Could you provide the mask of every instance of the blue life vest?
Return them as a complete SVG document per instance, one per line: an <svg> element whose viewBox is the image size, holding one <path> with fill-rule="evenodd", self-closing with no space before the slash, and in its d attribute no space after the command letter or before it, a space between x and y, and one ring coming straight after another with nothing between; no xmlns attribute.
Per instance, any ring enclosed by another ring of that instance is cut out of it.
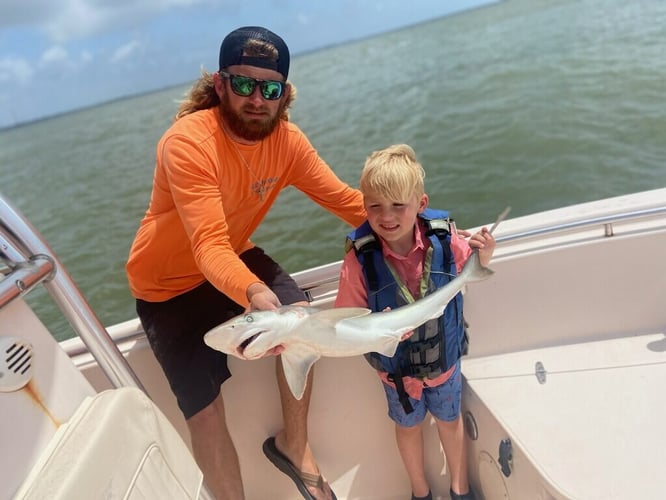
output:
<svg viewBox="0 0 666 500"><path fill-rule="evenodd" d="M418 328L410 338L400 343L394 356L390 358L377 353L369 353L366 358L374 368L388 373L390 378L395 384L406 412L412 411L402 384L402 377L435 378L450 369L467 350L467 338L463 313L463 300L461 292L445 307L443 316L427 322ZM369 308L373 311L383 311L388 307L394 309L408 303L383 257L380 240L372 231L367 221L348 235L348 246L352 246L363 269L368 295ZM457 276L456 264L450 245L450 220L448 211L427 209L418 216L425 226L432 248L431 266L427 294L446 285Z"/></svg>

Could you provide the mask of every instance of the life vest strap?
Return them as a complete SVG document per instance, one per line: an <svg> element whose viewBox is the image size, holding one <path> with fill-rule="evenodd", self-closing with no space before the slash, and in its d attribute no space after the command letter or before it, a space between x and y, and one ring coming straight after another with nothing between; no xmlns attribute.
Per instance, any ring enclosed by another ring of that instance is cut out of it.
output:
<svg viewBox="0 0 666 500"><path fill-rule="evenodd" d="M451 234L451 225L453 220L449 218L445 219L432 219L425 221L428 228L427 235L436 234L440 236L441 233Z"/></svg>
<svg viewBox="0 0 666 500"><path fill-rule="evenodd" d="M438 333L438 336L433 336L429 338L415 342L410 342L405 346L405 350L408 351L409 355L419 354L426 351L438 346L441 340Z"/></svg>
<svg viewBox="0 0 666 500"><path fill-rule="evenodd" d="M357 252L358 251L363 251L364 249L363 247L367 244L371 244L376 243L376 239L374 235L372 233L353 241L353 245Z"/></svg>
<svg viewBox="0 0 666 500"><path fill-rule="evenodd" d="M409 370L410 372L410 376L423 380L426 379L432 379L436 378L441 375L444 371L439 360L434 362L425 364L415 365L411 365Z"/></svg>
<svg viewBox="0 0 666 500"><path fill-rule="evenodd" d="M402 407L406 414L410 414L414 411L404 386L402 373L399 368L396 373L392 374L388 374L387 378L395 384L399 399Z"/></svg>

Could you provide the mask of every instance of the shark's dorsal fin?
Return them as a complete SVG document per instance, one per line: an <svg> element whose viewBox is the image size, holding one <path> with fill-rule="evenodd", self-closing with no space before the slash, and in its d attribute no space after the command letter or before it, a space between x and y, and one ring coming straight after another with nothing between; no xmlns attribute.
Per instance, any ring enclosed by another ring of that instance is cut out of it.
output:
<svg viewBox="0 0 666 500"><path fill-rule="evenodd" d="M367 315L371 313L371 310L367 308L355 307L341 307L339 308L325 309L312 314L310 319L313 321L324 323L333 328L335 328L335 324L341 320L346 319L359 317Z"/></svg>
<svg viewBox="0 0 666 500"><path fill-rule="evenodd" d="M288 349L281 353L282 362L285 378L292 393L299 401L302 397L306 387L308 374L312 366L320 358L320 354L302 345L294 344Z"/></svg>

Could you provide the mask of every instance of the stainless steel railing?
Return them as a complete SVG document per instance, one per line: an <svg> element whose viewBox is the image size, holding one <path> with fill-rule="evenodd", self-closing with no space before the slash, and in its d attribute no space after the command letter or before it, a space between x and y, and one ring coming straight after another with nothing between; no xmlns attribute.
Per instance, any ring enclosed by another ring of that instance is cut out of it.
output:
<svg viewBox="0 0 666 500"><path fill-rule="evenodd" d="M666 198L663 206L634 210L608 215L582 218L578 220L559 224L552 224L523 231L505 233L497 236L497 244L522 241L547 236L556 236L562 233L591 230L598 231L598 236L603 237L613 236L617 227L620 223L651 219L666 215ZM334 299L338 281L338 274L342 260L292 274L292 276L308 296L309 300L328 300L332 295ZM666 227L666 220L662 223Z"/></svg>
<svg viewBox="0 0 666 500"><path fill-rule="evenodd" d="M131 386L144 389L140 381L127 362L55 254L38 232L21 213L10 204L0 192L0 272L0 309L13 300L27 293L41 282L95 359L113 387Z"/></svg>
<svg viewBox="0 0 666 500"><path fill-rule="evenodd" d="M620 213L602 216L586 218L576 221L553 225L527 231L514 233L497 237L497 243L512 241L522 240L539 236L554 234L579 229L598 227L602 229L603 235L607 237L614 235L614 225L621 222L655 217L666 214L666 206L645 209L635 210Z"/></svg>

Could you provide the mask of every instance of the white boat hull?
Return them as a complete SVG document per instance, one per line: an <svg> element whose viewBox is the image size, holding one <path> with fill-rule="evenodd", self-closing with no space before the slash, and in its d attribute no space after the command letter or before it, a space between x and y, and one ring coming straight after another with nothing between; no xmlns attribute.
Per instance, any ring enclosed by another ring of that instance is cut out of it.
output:
<svg viewBox="0 0 666 500"><path fill-rule="evenodd" d="M666 309L663 304L666 290L666 188L507 220L496 231L499 243L492 264L494 278L468 287L464 313L470 325L471 351L463 361L464 389L463 406L469 433L470 474L475 490L487 499L661 499L664 486L658 470L666 436L660 429L666 418ZM324 358L316 364L309 428L310 441L324 473L340 499L402 499L410 497L409 484L399 457L384 397L376 375L362 358ZM299 498L295 488L262 454L261 443L282 426L273 359L245 361L230 359L233 378L222 387L230 426L240 458L247 498ZM188 444L187 428L136 319L108 330L154 401ZM424 424L427 472L435 498L449 498L446 463L432 420ZM338 263L297 274L298 282L312 293L316 306L331 306L335 292ZM62 342L62 346L96 391L112 386L79 339ZM500 460L500 443L511 441L510 458ZM641 216L613 219L616 214L629 212ZM597 218L591 226L578 222Z"/></svg>

